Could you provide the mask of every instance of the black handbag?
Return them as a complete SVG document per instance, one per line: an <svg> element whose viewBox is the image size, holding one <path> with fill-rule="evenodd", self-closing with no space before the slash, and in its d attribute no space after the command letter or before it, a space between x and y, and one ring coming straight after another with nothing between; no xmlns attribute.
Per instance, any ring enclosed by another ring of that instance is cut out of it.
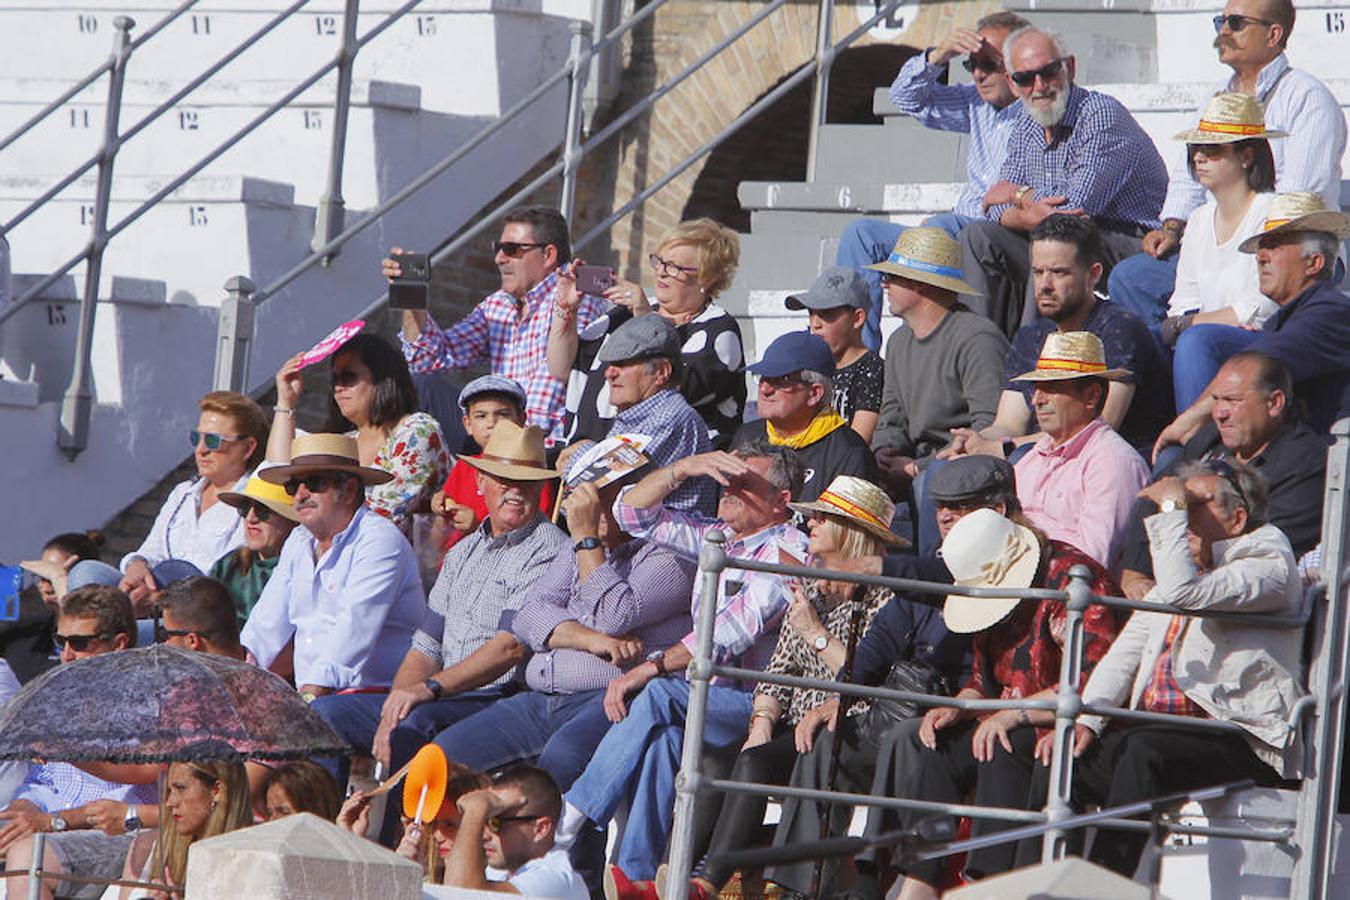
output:
<svg viewBox="0 0 1350 900"><path fill-rule="evenodd" d="M946 677L931 664L903 659L893 665L881 686L889 689L917 693L946 696L950 693ZM865 717L865 727L869 733L879 733L913 717L921 712L919 705L913 702L884 698L873 699Z"/></svg>

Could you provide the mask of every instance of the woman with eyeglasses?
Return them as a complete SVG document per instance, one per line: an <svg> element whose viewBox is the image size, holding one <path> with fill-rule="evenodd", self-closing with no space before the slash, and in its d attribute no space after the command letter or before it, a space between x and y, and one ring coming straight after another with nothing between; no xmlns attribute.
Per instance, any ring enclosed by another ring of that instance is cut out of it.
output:
<svg viewBox="0 0 1350 900"><path fill-rule="evenodd" d="M608 335L632 317L655 312L676 326L683 348L682 394L705 421L714 449L726 449L743 418L746 397L741 334L736 320L714 300L732 281L739 258L739 237L734 231L710 219L702 218L680 223L665 235L648 259L653 279L654 307L641 286L616 276L603 297L615 305L608 313L577 332L576 313L581 295L576 291L575 270L581 259L559 271L559 301L549 336L548 370L567 386L566 413L561 429L565 443L606 437L617 409L609 402L604 367L595 360Z"/></svg>
<svg viewBox="0 0 1350 900"><path fill-rule="evenodd" d="M276 566L282 546L298 521L290 496L282 486L269 483L256 476L251 477L242 492L225 492L220 497L221 501L236 509L244 528L244 544L223 556L211 567L209 575L224 584L233 598L239 624L242 628Z"/></svg>
<svg viewBox="0 0 1350 900"><path fill-rule="evenodd" d="M218 503L221 492L242 490L249 472L261 462L267 437L267 421L263 410L251 399L236 392L218 391L207 394L199 403L200 415L197 427L189 433L198 475L176 486L165 501L141 547L122 559L120 567L123 574L120 588L130 596L139 614L144 612L154 592L165 585L157 585L152 569L169 560L184 561L204 573L226 552L243 543L244 523L228 505Z"/></svg>
<svg viewBox="0 0 1350 900"><path fill-rule="evenodd" d="M367 507L391 520L408 535L414 514L428 510L431 495L444 483L451 461L439 423L431 415L417 410L417 394L405 359L391 343L378 335L363 332L349 339L331 358L332 397L325 432L349 434L357 439L361 465L384 470L393 475L391 482L366 488ZM285 362L276 377L277 401L267 448L268 462L289 462L290 444L296 433L296 408L303 386L300 353Z"/></svg>

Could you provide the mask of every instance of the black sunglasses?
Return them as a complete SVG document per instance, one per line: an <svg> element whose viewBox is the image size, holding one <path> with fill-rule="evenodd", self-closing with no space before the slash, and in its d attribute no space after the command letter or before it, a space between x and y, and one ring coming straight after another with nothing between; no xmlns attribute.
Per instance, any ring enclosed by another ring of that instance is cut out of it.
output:
<svg viewBox="0 0 1350 900"><path fill-rule="evenodd" d="M968 73L972 73L977 69L987 74L992 74L1003 70L1002 60L983 56L971 55L962 60L962 66Z"/></svg>
<svg viewBox="0 0 1350 900"><path fill-rule="evenodd" d="M1018 71L1009 73L1010 78L1018 87L1029 87L1033 85L1038 77L1046 81L1056 78L1064 68L1065 59L1061 58L1053 61L1035 70Z"/></svg>
<svg viewBox="0 0 1350 900"><path fill-rule="evenodd" d="M343 477L330 474L313 474L299 478L292 478L284 482L283 487L287 494L294 496L302 484L310 494L322 493L332 487L339 484L343 481Z"/></svg>
<svg viewBox="0 0 1350 900"><path fill-rule="evenodd" d="M63 651L68 644L74 652L86 652L93 642L110 639L115 635L111 633L101 633L89 635L80 634L68 635L63 635L59 633L53 633L53 639L58 652Z"/></svg>
<svg viewBox="0 0 1350 900"><path fill-rule="evenodd" d="M154 625L154 637L155 643L160 644L165 643L170 637L183 637L197 632L193 630L167 629L161 622L157 620Z"/></svg>
<svg viewBox="0 0 1350 900"><path fill-rule="evenodd" d="M344 369L340 370L334 370L332 374L332 382L334 387L341 387L348 388L357 384L361 379L361 375L357 370L349 369Z"/></svg>
<svg viewBox="0 0 1350 900"><path fill-rule="evenodd" d="M1221 32L1226 24L1229 31L1234 33L1242 31L1249 24L1268 26L1276 24L1270 21L1236 14L1219 14L1214 16L1212 21L1216 34Z"/></svg>
<svg viewBox="0 0 1350 900"><path fill-rule="evenodd" d="M265 523L274 515L273 510L261 503L256 501L248 500L236 508L241 519L246 519L251 509L254 513L258 521Z"/></svg>
<svg viewBox="0 0 1350 900"><path fill-rule="evenodd" d="M1244 509L1248 508L1248 500L1241 486L1236 469L1225 459L1221 457L1211 457L1204 460L1203 464L1206 469L1227 481L1237 494Z"/></svg>
<svg viewBox="0 0 1350 900"><path fill-rule="evenodd" d="M499 815L488 818L486 822L487 827L493 834L498 834L506 823L521 821L533 821L542 817L537 815L525 815L503 816Z"/></svg>
<svg viewBox="0 0 1350 900"><path fill-rule="evenodd" d="M196 448L203 440L207 449L211 451L220 450L224 443L242 440L241 436L231 437L211 432L200 432L194 429L189 432L191 447Z"/></svg>
<svg viewBox="0 0 1350 900"><path fill-rule="evenodd" d="M498 240L492 244L494 254L500 253L512 258L518 258L529 250L544 247L548 245L543 243L538 243L503 241Z"/></svg>

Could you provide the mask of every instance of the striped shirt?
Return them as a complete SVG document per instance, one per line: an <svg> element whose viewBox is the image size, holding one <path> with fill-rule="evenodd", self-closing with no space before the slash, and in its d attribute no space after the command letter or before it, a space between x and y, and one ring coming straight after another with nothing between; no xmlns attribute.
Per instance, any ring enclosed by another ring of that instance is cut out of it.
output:
<svg viewBox="0 0 1350 900"><path fill-rule="evenodd" d="M1019 116L1013 125L1000 178L1013 184L1032 186L1034 199L1063 195L1062 208L1081 208L1101 228L1129 233L1159 226L1158 214L1168 187L1167 169L1148 135L1119 100L1072 84L1065 114L1052 130L1052 139L1047 144L1044 128L1028 115ZM996 223L1012 203L992 205L984 215Z"/></svg>
<svg viewBox="0 0 1350 900"><path fill-rule="evenodd" d="M948 69L948 65L928 65L926 53L920 52L906 61L889 90L889 97L899 110L917 120L926 128L970 134L970 144L967 154L967 185L953 209L956 214L979 218L983 213L983 196L998 179L1013 123L1022 115L1021 101L1016 101L1000 110L983 100L973 84L945 85L938 80Z"/></svg>
<svg viewBox="0 0 1350 900"><path fill-rule="evenodd" d="M412 342L401 336L403 351L412 372L425 373L446 369L461 369L488 363L492 373L513 379L526 388L528 422L550 435L564 412L565 384L549 374L546 360L548 336L558 292L558 280L556 269L525 294L523 309L512 294L498 290L483 300L461 321L443 330L429 317L421 335ZM607 301L582 293L577 314L577 328L584 328L608 308Z"/></svg>
<svg viewBox="0 0 1350 900"><path fill-rule="evenodd" d="M640 639L646 652L667 649L690 631L690 601L696 564L668 549L640 539L632 539L609 553L605 562L593 570L583 582L578 582L575 552L561 551L530 590L511 627L517 638L534 652L525 669L526 684L533 690L554 693L570 693L604 688L623 672L613 664L588 652L570 648L550 650L547 641L559 625L569 620L611 636L628 635Z"/></svg>
<svg viewBox="0 0 1350 900"><path fill-rule="evenodd" d="M719 665L762 670L772 656L778 637L779 626L790 598L782 576L728 569L721 575L714 633L714 662ZM731 529L723 522L676 511L660 505L641 509L627 505L623 500L630 487L621 492L613 507L616 520L626 533L646 538L688 557L697 558L706 533L716 527L729 537L724 547L728 557L780 563L783 551L800 561L807 558L806 535L788 523L778 523L741 538L731 538ZM695 582L692 607L693 622L697 622L703 600L701 580ZM717 677L711 683L746 690L751 686ZM691 630L681 641L692 654L696 649L696 636Z"/></svg>
<svg viewBox="0 0 1350 900"><path fill-rule="evenodd" d="M1308 191L1319 193L1328 209L1340 210L1341 162L1347 143L1347 124L1336 98L1322 82L1308 72L1291 67L1282 53L1263 68L1257 77L1256 96L1264 104L1264 118L1267 129L1286 131L1286 137L1269 141L1276 169L1276 192ZM1206 199L1206 190L1191 177L1184 152L1173 169L1162 213L1163 218L1187 219ZM1235 75L1215 86L1214 93L1238 90Z"/></svg>

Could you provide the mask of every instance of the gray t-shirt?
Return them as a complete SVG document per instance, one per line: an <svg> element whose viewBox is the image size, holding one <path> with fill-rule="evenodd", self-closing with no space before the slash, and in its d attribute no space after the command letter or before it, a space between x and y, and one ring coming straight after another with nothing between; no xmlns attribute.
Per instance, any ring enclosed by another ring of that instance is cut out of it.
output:
<svg viewBox="0 0 1350 900"><path fill-rule="evenodd" d="M885 379L879 422L871 444L876 450L887 446L916 459L933 454L950 441L950 430L959 427L982 429L993 423L1003 385L1003 366L1009 343L993 322L957 304L931 334L920 340L907 325L893 332L885 347Z"/></svg>

